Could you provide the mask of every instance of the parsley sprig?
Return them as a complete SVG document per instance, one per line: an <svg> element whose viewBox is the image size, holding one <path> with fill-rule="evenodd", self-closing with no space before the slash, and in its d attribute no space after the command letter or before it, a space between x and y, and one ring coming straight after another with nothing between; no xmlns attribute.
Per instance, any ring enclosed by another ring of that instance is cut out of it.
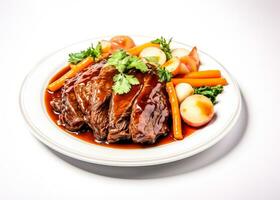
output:
<svg viewBox="0 0 280 200"><path fill-rule="evenodd" d="M136 69L144 73L148 71L148 68L144 62L139 58L135 56L128 55L124 50L119 50L112 54L112 56L108 59L107 64L110 65L115 66L119 73L114 76L113 79L114 83L113 88L112 86L114 92L118 94L124 94L129 92L132 86L132 85L136 85L140 83L139 82L137 78L132 75L127 74L128 70L132 69Z"/></svg>
<svg viewBox="0 0 280 200"><path fill-rule="evenodd" d="M202 86L204 87L199 87L194 89L194 94L198 94L203 95L207 97L211 100L213 104L217 104L216 97L223 92L223 86L212 86L214 87L206 86Z"/></svg>
<svg viewBox="0 0 280 200"><path fill-rule="evenodd" d="M156 39L150 42L158 44L160 44L160 49L165 53L167 60L171 59L172 57L170 45L171 41L172 43L172 38L171 38L167 41L164 37L160 36L162 37Z"/></svg>
<svg viewBox="0 0 280 200"><path fill-rule="evenodd" d="M171 80L172 76L172 74L168 71L163 68L159 67L157 68L157 72L160 82L165 82L163 81L169 82Z"/></svg>
<svg viewBox="0 0 280 200"><path fill-rule="evenodd" d="M87 57L92 56L90 57L96 58L100 57L100 56L102 52L102 47L100 42L99 41L97 45L94 49L93 45L92 45L88 48L85 50L78 52L74 53L70 53L69 56L69 57L68 61L73 64L77 64L78 63Z"/></svg>

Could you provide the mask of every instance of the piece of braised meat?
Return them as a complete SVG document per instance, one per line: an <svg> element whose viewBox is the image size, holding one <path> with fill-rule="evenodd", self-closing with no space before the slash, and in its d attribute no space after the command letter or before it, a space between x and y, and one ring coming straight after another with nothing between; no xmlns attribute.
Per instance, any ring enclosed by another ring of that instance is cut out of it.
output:
<svg viewBox="0 0 280 200"><path fill-rule="evenodd" d="M106 60L102 60L91 67L79 76L77 80L74 84L74 90L76 97L78 103L81 110L85 116L85 121L88 121L88 119L90 111L90 105L89 100L90 102L91 93L92 81L89 81L98 76L102 67L106 64Z"/></svg>
<svg viewBox="0 0 280 200"><path fill-rule="evenodd" d="M135 76L138 80L140 84L132 86L130 91L128 93L120 95L113 92L110 104L109 115L109 132L107 137L107 141L110 143L114 143L119 141L122 140L127 140L131 139L131 135L128 129L129 125L130 117L131 112L133 103L136 98L141 90L143 83L144 74L138 71L134 71L130 73Z"/></svg>
<svg viewBox="0 0 280 200"><path fill-rule="evenodd" d="M109 119L109 115L108 113L110 101L112 93L113 78L117 71L115 67L109 66L107 66L102 68L99 74L100 75L95 78L94 78L90 81L92 81L90 102L90 115L89 119L88 124L92 129L94 135L97 140L102 140L106 139L108 133Z"/></svg>
<svg viewBox="0 0 280 200"><path fill-rule="evenodd" d="M61 92L54 92L52 96L52 101L51 99L50 104L54 112L55 111L56 113L60 113L61 112L61 108L62 102Z"/></svg>
<svg viewBox="0 0 280 200"><path fill-rule="evenodd" d="M159 136L167 134L169 130L168 126L169 108L168 100L166 92L164 83L159 82L157 75L151 73L147 73L144 79L144 84L142 89L140 93L136 99L133 105L132 110L130 121L129 129L132 139L134 143L147 143L151 144L156 142L156 140Z"/></svg>
<svg viewBox="0 0 280 200"><path fill-rule="evenodd" d="M94 64L82 71L72 78L66 80L62 88L60 93L55 93L51 102L50 103L53 108L53 110L59 113L59 124L63 126L68 130L72 131L76 131L80 129L85 123L85 118L83 113L86 103L82 96L84 93L82 89L93 77L98 75L100 70L104 66L105 61L101 61L101 62Z"/></svg>
<svg viewBox="0 0 280 200"><path fill-rule="evenodd" d="M83 114L80 109L79 106L78 102L77 102L74 90L74 83L76 82L78 75L74 77L66 80L62 89L61 96L61 108L59 116L59 123L63 126L68 130L72 131L76 131L80 129L84 124L84 121Z"/></svg>

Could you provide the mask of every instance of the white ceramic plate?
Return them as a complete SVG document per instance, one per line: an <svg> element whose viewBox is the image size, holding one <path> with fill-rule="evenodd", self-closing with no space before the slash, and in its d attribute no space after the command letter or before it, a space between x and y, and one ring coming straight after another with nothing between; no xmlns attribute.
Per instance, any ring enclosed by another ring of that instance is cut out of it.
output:
<svg viewBox="0 0 280 200"><path fill-rule="evenodd" d="M20 97L20 102L21 110L25 120L34 136L49 147L61 153L74 158L85 161L98 164L116 166L143 166L160 164L174 161L188 157L198 153L210 147L219 141L226 135L236 122L239 116L241 107L241 100L238 86L231 76L222 65L205 53L199 51L199 55L202 63L200 70L213 69L219 69L227 80L229 85L225 87L224 91L219 97L219 103L215 105L216 117L211 123L183 140L155 147L140 149L118 149L105 147L88 143L80 140L58 128L54 122L48 116L44 103L44 92L48 82L53 75L60 70L62 66L65 66L69 53L79 51L88 47L91 43L95 44L102 39L108 39L108 36L103 38L97 38L77 43L62 49L48 56L38 63L32 71L27 75L22 86ZM132 38L139 44L152 40L153 38L136 36ZM173 42L171 47L184 47L190 50L190 46L177 42Z"/></svg>

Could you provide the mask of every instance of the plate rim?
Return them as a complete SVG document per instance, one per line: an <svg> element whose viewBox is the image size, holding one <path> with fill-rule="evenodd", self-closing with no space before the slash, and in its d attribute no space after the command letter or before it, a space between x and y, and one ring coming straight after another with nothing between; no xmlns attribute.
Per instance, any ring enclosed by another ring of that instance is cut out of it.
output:
<svg viewBox="0 0 280 200"><path fill-rule="evenodd" d="M235 112L229 124L215 137L211 140L189 151L173 156L164 158L148 160L144 161L124 161L104 160L100 159L90 158L84 155L79 154L67 149L60 146L55 143L51 142L48 138L44 137L42 133L36 126L29 117L24 107L24 102L23 95L25 88L26 84L25 84L28 79L37 68L37 67L51 56L59 52L64 49L68 48L77 44L91 40L103 39L111 36L105 36L101 37L96 37L83 40L73 43L57 50L45 56L34 65L26 76L22 82L19 95L19 100L20 110L23 117L28 127L32 134L36 138L41 142L49 147L54 150L69 157L75 158L75 159L87 162L101 165L114 166L125 166L129 167L157 165L176 161L192 156L201 152L209 148L214 145L227 135L228 133L236 123L241 113L242 103L240 89L235 79L229 71L218 61L207 53L201 50L198 50L219 64L223 69L230 77L232 82L235 86L238 97L238 107ZM149 36L131 35L132 39L134 37L151 38ZM181 42L175 41L176 43L190 47L191 46Z"/></svg>

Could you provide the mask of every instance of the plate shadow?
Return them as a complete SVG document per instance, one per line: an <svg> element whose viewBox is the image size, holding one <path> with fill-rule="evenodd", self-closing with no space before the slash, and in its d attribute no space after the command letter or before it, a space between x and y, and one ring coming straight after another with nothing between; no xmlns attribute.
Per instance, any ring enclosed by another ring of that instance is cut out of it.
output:
<svg viewBox="0 0 280 200"><path fill-rule="evenodd" d="M210 165L226 156L228 154L239 144L246 132L247 127L249 118L248 109L245 99L243 95L241 95L242 101L242 106L240 116L236 123L232 128L228 134L220 141L216 144L210 148L200 153L190 157L177 161L165 164L157 165L153 166L137 167L120 167L106 166L95 164L90 163L78 160L64 155L49 148L51 152L66 162L76 167L91 173L99 175L113 178L130 179L155 179L179 175L188 173L202 168Z"/></svg>

